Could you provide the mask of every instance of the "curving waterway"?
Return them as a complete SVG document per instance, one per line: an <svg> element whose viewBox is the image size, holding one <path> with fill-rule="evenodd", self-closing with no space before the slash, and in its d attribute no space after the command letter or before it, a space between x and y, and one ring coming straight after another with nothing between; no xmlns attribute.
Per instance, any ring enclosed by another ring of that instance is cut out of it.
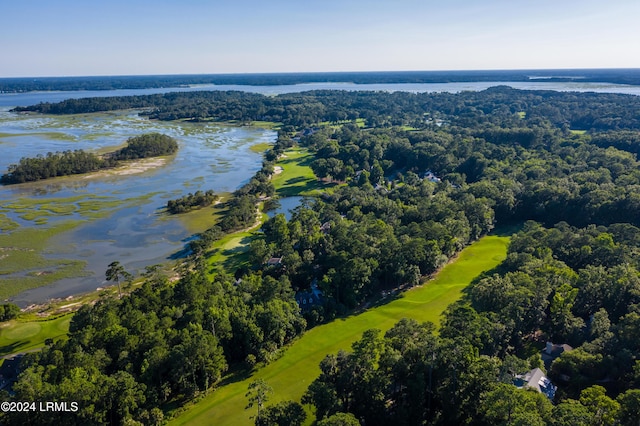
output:
<svg viewBox="0 0 640 426"><path fill-rule="evenodd" d="M205 85L181 88L67 92L37 92L0 95L0 173L4 173L9 165L23 157L70 149L100 150L122 144L128 137L149 132L161 132L175 137L180 143L179 153L158 166L132 174L98 174L91 177L71 177L33 183L0 187L0 223L8 228L0 232L0 237L27 229L46 230L65 223L71 223L69 230L49 236L39 254L45 259L62 262L69 259L82 262L82 276L60 279L47 286L26 290L11 298L21 306L94 290L105 284L104 272L111 261L118 260L130 271L139 272L146 266L165 261L182 249L191 234L178 218L164 216L158 212L169 199L199 190L233 191L244 183L261 167L261 155L248 149L255 144L275 141L274 131L248 127L229 127L211 124L155 122L140 117L133 111L67 116L20 115L9 112L10 107L92 96L122 96L198 90L239 90L270 95L320 89L425 92L453 92L483 90L496 85L506 85L520 89L615 93L640 95L640 86L633 86L598 83L514 82L473 82L467 83L382 84L316 83L282 86ZM3 262L4 251L0 253L0 290L3 282L27 280L34 275L53 272L45 267L28 264L21 268Z"/></svg>
<svg viewBox="0 0 640 426"><path fill-rule="evenodd" d="M200 190L212 189L216 192L234 191L260 169L262 157L249 149L253 144L274 142L276 136L274 131L248 127L229 127L207 124L153 122L139 117L133 112L57 117L12 114L5 108L0 113L0 170L4 171L22 157L72 149L99 150L121 144L130 136L150 132L160 132L175 137L180 145L179 153L148 169L124 170L119 174L103 173L62 178L18 185L0 186L0 211L5 225L13 228L0 233L0 243L3 233L19 233L27 229L53 229L63 223L73 224L71 229L51 237L44 232L28 238L48 238L41 254L43 258L53 260L79 260L85 264L81 276L61 279L50 285L24 291L11 299L21 306L94 290L105 284L104 272L111 261L118 260L131 272L140 272L146 266L163 262L183 249L190 234L178 217L161 214L160 210L169 199ZM32 280L34 275L51 274L60 269L55 266L28 265L20 269L8 263L12 258L0 256L0 284ZM8 242L1 255L9 250L18 250L18 241L13 248Z"/></svg>

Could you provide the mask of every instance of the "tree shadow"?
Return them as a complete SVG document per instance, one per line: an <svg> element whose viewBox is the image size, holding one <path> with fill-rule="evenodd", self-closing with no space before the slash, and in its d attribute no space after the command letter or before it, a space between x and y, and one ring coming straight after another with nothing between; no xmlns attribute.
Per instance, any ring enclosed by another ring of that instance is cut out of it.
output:
<svg viewBox="0 0 640 426"><path fill-rule="evenodd" d="M240 382L245 380L251 377L255 373L256 369L250 369L246 367L241 365L236 366L231 368L227 375L219 382L218 386L220 387L234 383Z"/></svg>
<svg viewBox="0 0 640 426"><path fill-rule="evenodd" d="M314 180L309 178L308 178L300 176L298 177L291 178L285 181L285 185L293 185L297 183L308 182L306 181Z"/></svg>
<svg viewBox="0 0 640 426"><path fill-rule="evenodd" d="M4 357L8 355L14 354L20 352L19 347L29 342L21 339L20 341L14 342L10 344L6 345L0 347L0 357Z"/></svg>
<svg viewBox="0 0 640 426"><path fill-rule="evenodd" d="M466 296L468 296L470 292L475 286L477 284L482 280L490 277L494 275L504 275L507 271L504 265L504 261L502 261L492 269L485 271L481 273L472 280L467 286L462 289L462 293Z"/></svg>
<svg viewBox="0 0 640 426"><path fill-rule="evenodd" d="M501 224L496 227L489 235L493 235L501 237L509 237L518 232L524 227L524 222L518 222L516 223L511 223Z"/></svg>

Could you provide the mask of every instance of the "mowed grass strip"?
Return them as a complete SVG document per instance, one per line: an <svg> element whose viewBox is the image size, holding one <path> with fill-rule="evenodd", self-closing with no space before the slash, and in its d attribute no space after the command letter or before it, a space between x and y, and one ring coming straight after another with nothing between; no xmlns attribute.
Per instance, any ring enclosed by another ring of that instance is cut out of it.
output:
<svg viewBox="0 0 640 426"><path fill-rule="evenodd" d="M272 181L278 196L282 197L304 195L312 195L324 187L323 183L319 181L314 174L310 166L315 157L306 149L297 147L288 149L284 152L284 156L277 160L276 165L282 168L282 172L273 176Z"/></svg>
<svg viewBox="0 0 640 426"><path fill-rule="evenodd" d="M72 314L67 314L51 320L22 322L15 320L0 324L0 356L34 350L44 347L45 340L49 338L56 340L61 339L66 339Z"/></svg>
<svg viewBox="0 0 640 426"><path fill-rule="evenodd" d="M315 157L306 149L296 147L286 150L283 157L276 164L283 169L280 173L273 175L272 181L279 197L317 194L319 189L326 188L324 184L318 181L309 165ZM248 246L268 217L262 210L262 204L259 209L261 215L259 223L247 230L227 234L214 243L208 253L208 262L211 272L215 271L217 265L222 265L227 270L232 271L249 263L247 254ZM214 207L216 222L224 213L219 207ZM191 213L187 213L183 217L188 218ZM201 213L211 217L211 213ZM226 201L226 195L220 202ZM192 231L196 228L188 228Z"/></svg>
<svg viewBox="0 0 640 426"><path fill-rule="evenodd" d="M375 328L386 331L402 318L406 317L415 319L421 322L428 321L439 324L441 313L452 303L460 298L462 290L478 275L495 267L506 258L509 236L486 236L463 250L456 259L441 270L435 278L418 287L401 294L396 300L364 312L311 329L292 345L281 358L261 369L249 378L222 386L190 408L169 424L176 425L249 425L253 423L250 417L256 410L245 410L247 400L245 396L249 383L258 378L264 379L274 390L269 405L284 400L299 401L309 385L320 373L319 363L328 354L336 353L341 349L350 350L353 342L359 339L365 330Z"/></svg>

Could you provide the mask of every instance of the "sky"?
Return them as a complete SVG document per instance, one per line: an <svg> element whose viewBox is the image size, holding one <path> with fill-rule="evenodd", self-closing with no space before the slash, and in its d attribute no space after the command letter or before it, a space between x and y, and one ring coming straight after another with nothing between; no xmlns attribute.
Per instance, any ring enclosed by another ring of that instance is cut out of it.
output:
<svg viewBox="0 0 640 426"><path fill-rule="evenodd" d="M178 74L436 70L544 69L576 68L640 68L640 0L328 0L109 0L105 1L71 0L0 0L0 77Z"/></svg>

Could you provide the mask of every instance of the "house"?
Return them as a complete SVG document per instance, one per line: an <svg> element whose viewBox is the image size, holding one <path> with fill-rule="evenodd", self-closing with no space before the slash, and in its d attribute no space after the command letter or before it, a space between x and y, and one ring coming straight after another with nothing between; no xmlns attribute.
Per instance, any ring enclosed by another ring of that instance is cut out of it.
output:
<svg viewBox="0 0 640 426"><path fill-rule="evenodd" d="M282 264L282 257L273 257L269 259L268 259L266 263L267 266L274 266L274 267Z"/></svg>
<svg viewBox="0 0 640 426"><path fill-rule="evenodd" d="M328 222L324 222L320 227L320 231L325 234L329 233L331 228L331 223L327 221Z"/></svg>
<svg viewBox="0 0 640 426"><path fill-rule="evenodd" d="M427 179L429 181L434 183L438 183L441 182L441 179L437 177L434 173L430 171L426 171L423 176L423 179Z"/></svg>
<svg viewBox="0 0 640 426"><path fill-rule="evenodd" d="M374 188L375 190L380 192L387 193L389 192L386 187L386 186L379 184L381 183L376 183L376 184Z"/></svg>
<svg viewBox="0 0 640 426"><path fill-rule="evenodd" d="M517 375L513 381L514 385L520 389L531 388L545 395L551 400L554 398L557 388L546 376L544 372L539 368L536 368L522 375Z"/></svg>
<svg viewBox="0 0 640 426"><path fill-rule="evenodd" d="M541 353L541 357L544 363L546 369L550 368L552 362L562 354L562 353L571 351L573 349L570 345L566 344L555 344L548 341L546 344L545 349L543 349Z"/></svg>
<svg viewBox="0 0 640 426"><path fill-rule="evenodd" d="M323 306L323 296L317 285L317 281L315 278L309 290L302 291L298 291L295 296L296 301L301 311L306 311L316 306Z"/></svg>

